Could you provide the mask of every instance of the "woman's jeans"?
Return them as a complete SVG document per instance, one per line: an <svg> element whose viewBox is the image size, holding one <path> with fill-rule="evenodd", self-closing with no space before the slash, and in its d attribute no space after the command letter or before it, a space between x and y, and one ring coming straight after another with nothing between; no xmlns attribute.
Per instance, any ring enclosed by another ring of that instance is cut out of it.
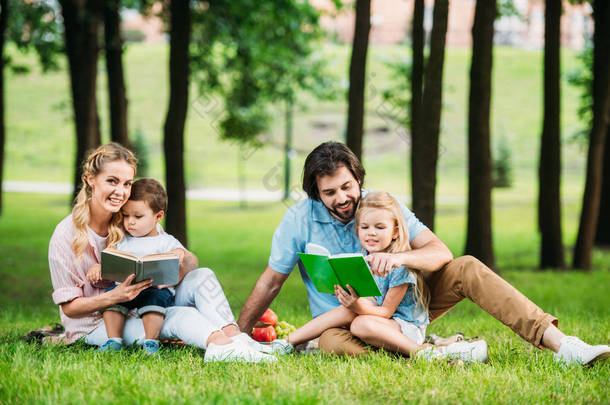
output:
<svg viewBox="0 0 610 405"><path fill-rule="evenodd" d="M188 273L176 288L175 305L167 308L164 323L160 335L160 340L171 339L181 340L185 343L204 349L210 334L230 324L237 324L224 293L213 271L207 268L199 268ZM124 344L141 344L145 339L145 334L141 318L127 317L123 333ZM83 338L85 343L100 346L104 344L108 338L104 323Z"/></svg>

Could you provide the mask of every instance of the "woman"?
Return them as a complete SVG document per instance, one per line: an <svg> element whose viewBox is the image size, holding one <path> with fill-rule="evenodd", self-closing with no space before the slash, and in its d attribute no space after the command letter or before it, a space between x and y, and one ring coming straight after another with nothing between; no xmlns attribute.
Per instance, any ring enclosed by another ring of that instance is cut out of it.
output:
<svg viewBox="0 0 610 405"><path fill-rule="evenodd" d="M88 344L100 346L107 340L106 331L99 311L115 304L133 299L143 290L150 286L150 281L143 281L132 285L135 275L131 275L112 291L104 292L113 282L104 282L93 285L86 280L87 271L93 266L99 266L102 250L108 245L114 245L124 236L121 227L121 208L129 198L131 185L135 175L137 160L131 151L116 143L101 146L89 155L83 166L82 186L71 214L63 220L56 228L49 245L49 264L54 291L52 296L55 303L60 306L60 317L66 329L66 336L71 342L81 339ZM182 280L176 289L175 306L168 308L165 321L160 335L161 339L177 339L206 350L205 361L275 361L274 357L259 352L255 342L239 331L225 296L213 272L206 268L197 268L197 259L191 252L185 251L180 270ZM131 317L126 322L123 337L126 344L144 341L144 331L141 319Z"/></svg>

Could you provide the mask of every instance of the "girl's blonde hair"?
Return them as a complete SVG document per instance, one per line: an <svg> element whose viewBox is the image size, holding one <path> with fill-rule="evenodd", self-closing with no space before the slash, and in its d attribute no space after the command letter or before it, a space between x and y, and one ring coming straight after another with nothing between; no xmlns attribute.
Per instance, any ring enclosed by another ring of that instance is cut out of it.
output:
<svg viewBox="0 0 610 405"><path fill-rule="evenodd" d="M365 211L373 209L382 209L388 211L392 216L395 228L398 232L397 237L393 239L385 252L392 253L399 253L411 250L409 234L401 209L397 201L388 192L369 192L366 196L362 198L358 206L355 216L356 232L358 232L361 217ZM415 276L417 280L417 288L413 290L414 298L418 306L427 310L430 298L430 294L427 286L423 278L422 272L418 270L409 269Z"/></svg>
<svg viewBox="0 0 610 405"><path fill-rule="evenodd" d="M87 230L86 228L90 220L89 200L91 197L92 190L87 181L88 177L97 175L102 171L105 164L109 162L124 161L128 164L133 167L135 173L137 162L135 155L128 149L117 143L112 142L101 146L91 153L83 164L81 177L82 185L80 190L76 197L72 213L73 222L76 229L76 234L72 244L72 248L77 258L81 259L88 242ZM108 229L108 246L113 246L121 240L124 234L121 226L122 214L119 212L112 214Z"/></svg>

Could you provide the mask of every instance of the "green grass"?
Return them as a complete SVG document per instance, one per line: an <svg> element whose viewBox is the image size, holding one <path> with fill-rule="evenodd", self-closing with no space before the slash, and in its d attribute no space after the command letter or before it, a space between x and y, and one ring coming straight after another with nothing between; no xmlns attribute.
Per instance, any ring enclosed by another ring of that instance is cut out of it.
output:
<svg viewBox="0 0 610 405"><path fill-rule="evenodd" d="M289 355L273 365L203 364L203 352L192 348L163 350L158 358L148 358L134 350L102 355L84 346L38 346L17 341L19 335L58 319L58 312L50 297L52 290L48 273L47 252L48 241L55 226L69 211L66 196L50 196L7 193L5 210L0 222L0 349L0 403L224 403L456 403L610 403L610 360L586 369L578 367L563 368L554 363L550 352L535 349L470 302L461 302L451 312L429 327L428 332L445 335L458 331L483 337L489 342L489 364L462 367L414 362L382 352L364 358L350 359L319 355L309 356ZM610 282L610 252L596 251L596 270L589 274L580 272L558 273L516 269L536 267L538 243L528 203L495 205L496 252L505 278L540 306L560 319L560 325L566 332L596 343L610 343L610 296L606 293ZM286 208L282 203L252 204L245 210L239 210L236 203L190 202L188 206L190 247L198 256L201 264L214 268L236 315L266 264L271 237ZM298 274L294 271L272 306L280 318L300 326L309 319L305 290ZM458 255L463 245L463 207L441 206L438 219L438 233ZM576 206L572 205L565 210L567 234L574 234Z"/></svg>

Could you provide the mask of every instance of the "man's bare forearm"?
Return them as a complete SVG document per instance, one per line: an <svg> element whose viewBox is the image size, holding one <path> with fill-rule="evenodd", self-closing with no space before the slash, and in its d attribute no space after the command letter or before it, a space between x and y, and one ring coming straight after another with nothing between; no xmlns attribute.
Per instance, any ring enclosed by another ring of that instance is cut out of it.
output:
<svg viewBox="0 0 610 405"><path fill-rule="evenodd" d="M406 252L400 253L400 260L405 267L412 269L430 272L437 271L452 260L453 260L453 256L449 249L441 241L432 241L424 246Z"/></svg>
<svg viewBox="0 0 610 405"><path fill-rule="evenodd" d="M258 280L250 295L241 309L238 321L238 325L241 331L249 334L256 322L278 294L284 282L288 275L277 273L268 267Z"/></svg>

